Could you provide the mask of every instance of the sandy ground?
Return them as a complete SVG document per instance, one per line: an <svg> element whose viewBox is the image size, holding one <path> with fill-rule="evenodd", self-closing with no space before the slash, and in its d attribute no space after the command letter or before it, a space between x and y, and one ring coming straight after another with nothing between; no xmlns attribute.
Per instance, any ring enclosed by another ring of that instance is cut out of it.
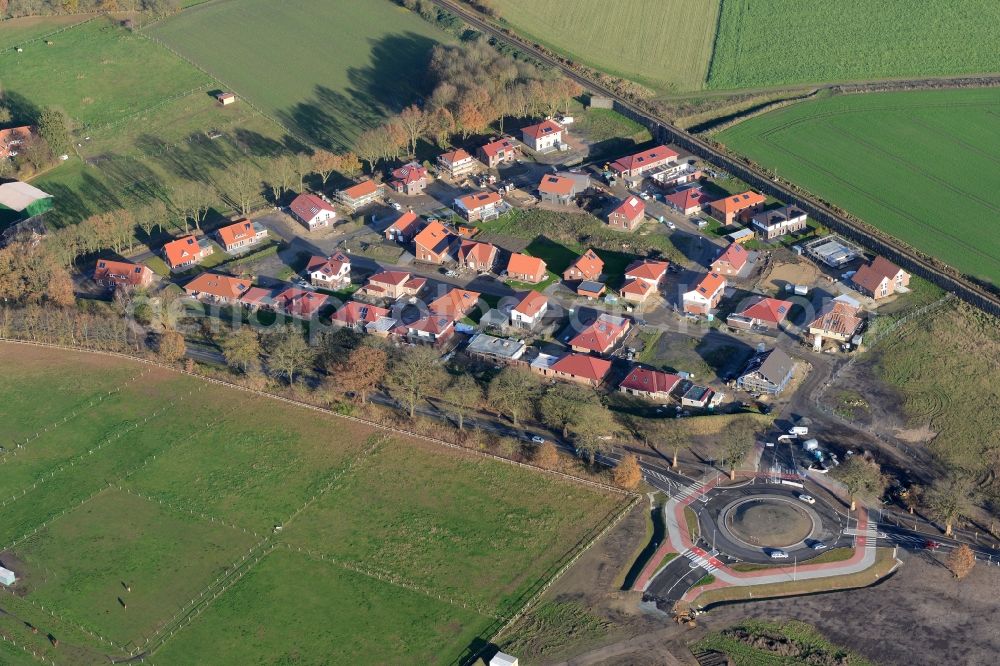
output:
<svg viewBox="0 0 1000 666"><path fill-rule="evenodd" d="M814 285L821 277L821 272L816 266L804 261L793 263L775 263L763 283L763 287L768 290L784 290L786 284L797 284Z"/></svg>

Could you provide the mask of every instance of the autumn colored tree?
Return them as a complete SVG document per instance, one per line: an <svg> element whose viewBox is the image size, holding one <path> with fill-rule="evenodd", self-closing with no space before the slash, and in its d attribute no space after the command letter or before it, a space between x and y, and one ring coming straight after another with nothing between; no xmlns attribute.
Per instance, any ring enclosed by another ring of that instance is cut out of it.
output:
<svg viewBox="0 0 1000 666"><path fill-rule="evenodd" d="M399 124L405 131L407 135L410 155L414 153L417 141L422 137L427 125L427 121L426 114L417 105L410 105L402 110L397 117Z"/></svg>
<svg viewBox="0 0 1000 666"><path fill-rule="evenodd" d="M353 178L359 175L362 171L362 166L358 157L355 153L348 151L338 155L338 162L336 170L346 177Z"/></svg>
<svg viewBox="0 0 1000 666"><path fill-rule="evenodd" d="M306 341L301 330L294 326L288 325L274 335L268 346L268 362L272 368L285 376L289 383L294 385L298 375L305 372L312 364L316 357L316 352Z"/></svg>
<svg viewBox="0 0 1000 666"><path fill-rule="evenodd" d="M964 578L971 572L975 565L976 561L975 554L968 545L963 543L952 551L947 560L947 566L959 581Z"/></svg>
<svg viewBox="0 0 1000 666"><path fill-rule="evenodd" d="M157 350L161 358L169 362L174 362L178 361L184 357L186 352L186 345L183 336L176 330L169 329L164 331L159 335L157 343Z"/></svg>
<svg viewBox="0 0 1000 666"><path fill-rule="evenodd" d="M621 488L629 490L633 490L637 488L642 479L642 471L638 463L636 456L632 454L626 454L619 462L612 471L612 480L615 485Z"/></svg>
<svg viewBox="0 0 1000 666"><path fill-rule="evenodd" d="M74 285L71 276L65 267L56 264L50 261L48 268L49 273L46 288L45 297L46 301L58 307L72 307L75 303Z"/></svg>
<svg viewBox="0 0 1000 666"><path fill-rule="evenodd" d="M431 347L417 347L402 351L392 364L387 379L391 391L407 408L411 419L415 416L416 407L422 400L438 391L443 383L443 369L440 365L438 355Z"/></svg>
<svg viewBox="0 0 1000 666"><path fill-rule="evenodd" d="M259 362L262 353L262 349L258 333L248 326L243 326L222 341L221 348L227 364L232 367L237 368L246 374L256 367Z"/></svg>
<svg viewBox="0 0 1000 666"><path fill-rule="evenodd" d="M850 457L838 469L837 475L846 487L851 499L851 510L856 509L856 499L874 500L881 496L884 491L888 481L882 473L878 463L868 454L858 454Z"/></svg>
<svg viewBox="0 0 1000 666"><path fill-rule="evenodd" d="M333 172L337 170L340 165L340 158L335 154L329 151L319 149L314 152L310 159L313 172L319 175L324 186L326 185L329 178Z"/></svg>
<svg viewBox="0 0 1000 666"><path fill-rule="evenodd" d="M559 465L559 456L558 451L553 443L546 441L537 447L532 458L533 461L536 465L545 469L557 469Z"/></svg>
<svg viewBox="0 0 1000 666"><path fill-rule="evenodd" d="M382 128L375 128L364 131L360 134L355 141L355 149L359 158L368 164L368 170L373 173L376 162L383 156L385 143L383 132Z"/></svg>
<svg viewBox="0 0 1000 666"><path fill-rule="evenodd" d="M341 390L347 393L353 393L362 404L367 403L367 397L384 379L388 370L388 354L382 349L366 345L362 345L351 351L346 359L337 370L334 376Z"/></svg>

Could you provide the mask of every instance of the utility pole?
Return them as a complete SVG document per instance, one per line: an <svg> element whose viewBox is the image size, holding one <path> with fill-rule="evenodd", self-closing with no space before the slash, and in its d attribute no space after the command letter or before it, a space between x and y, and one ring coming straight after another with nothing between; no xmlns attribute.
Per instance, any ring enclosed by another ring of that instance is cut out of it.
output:
<svg viewBox="0 0 1000 666"><path fill-rule="evenodd" d="M793 582L796 581L797 573L797 556L793 556Z"/></svg>

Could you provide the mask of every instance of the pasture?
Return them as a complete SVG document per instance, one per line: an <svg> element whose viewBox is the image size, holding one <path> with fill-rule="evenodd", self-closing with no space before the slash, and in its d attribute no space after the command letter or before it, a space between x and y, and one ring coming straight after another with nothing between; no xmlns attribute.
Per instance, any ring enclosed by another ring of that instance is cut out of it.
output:
<svg viewBox="0 0 1000 666"><path fill-rule="evenodd" d="M776 171L778 175L851 212L867 222L970 275L1000 285L1000 236L993 230L1000 208L1000 192L995 185L1000 156L1000 126L994 121L1000 110L1000 89L972 89L834 96L801 103L753 118L719 133L716 138L730 149Z"/></svg>
<svg viewBox="0 0 1000 666"><path fill-rule="evenodd" d="M76 16L40 17L29 17L10 19L0 22L0 58L9 55L2 52L8 49L27 48L31 42L45 37L65 28L86 20L86 18Z"/></svg>
<svg viewBox="0 0 1000 666"><path fill-rule="evenodd" d="M717 0L633 0L610 2L603 0L574 0L571 5L555 0L499 0L497 4L504 19L520 33L579 62L624 78L632 79L660 92L696 90L704 88L719 9Z"/></svg>
<svg viewBox="0 0 1000 666"><path fill-rule="evenodd" d="M948 0L936 2L900 2L896 0L848 0L804 4L798 0L721 0L721 14L708 76L708 87L719 89L751 88L811 83L985 73L1000 71L1000 50L983 46L1000 42L1000 6L992 0Z"/></svg>
<svg viewBox="0 0 1000 666"><path fill-rule="evenodd" d="M262 109L304 141L327 148L349 146L355 136L415 100L420 92L432 46L451 39L416 15L386 0L289 0L278 4L267 0L245 0L241 2L217 2L196 6L149 27L148 33L166 43L210 73L226 88L233 90Z"/></svg>
<svg viewBox="0 0 1000 666"><path fill-rule="evenodd" d="M476 641L489 638L499 625L620 507L624 498L548 475L371 429L367 426L122 359L0 343L0 361L7 370L0 384L0 422L14 424L0 457L0 494L4 520L0 526L0 560L19 574L13 594L0 595L0 632L62 664L88 664L142 652L160 664L233 664L331 660L340 663L449 662L460 659ZM6 645L0 654L16 663L21 658Z"/></svg>

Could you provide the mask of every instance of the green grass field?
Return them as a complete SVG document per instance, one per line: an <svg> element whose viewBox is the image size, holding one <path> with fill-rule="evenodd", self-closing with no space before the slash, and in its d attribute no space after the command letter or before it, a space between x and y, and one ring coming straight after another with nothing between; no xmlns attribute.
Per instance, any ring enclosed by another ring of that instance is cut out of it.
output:
<svg viewBox="0 0 1000 666"><path fill-rule="evenodd" d="M414 100L422 84L431 47L450 38L417 16L386 0L288 0L279 4L265 0L246 0L239 2L215 2L197 6L152 26L148 31L206 69L223 84L254 103L309 143L328 147L349 145L354 136Z"/></svg>
<svg viewBox="0 0 1000 666"><path fill-rule="evenodd" d="M142 650L158 664L351 663L454 662L478 640L485 639L621 506L622 498L545 475L399 436L390 439L368 427L125 360L0 343L0 361L7 371L0 385L0 423L13 424L0 455L0 560L19 574L15 595L3 596L0 631L61 664L90 664ZM0 658L18 664L25 653L5 649ZM61 640L57 649L46 639L49 633Z"/></svg>
<svg viewBox="0 0 1000 666"><path fill-rule="evenodd" d="M1000 6L992 0L948 0L936 2L900 2L896 0L845 0L805 4L796 0L721 0L721 15L708 80L709 88L749 88L806 83L916 77L995 72L1000 70L1000 49L982 47L1000 41Z"/></svg>
<svg viewBox="0 0 1000 666"><path fill-rule="evenodd" d="M982 89L868 94L830 97L795 105L745 121L718 134L717 139L736 152L741 153L890 234L968 274L1000 284L1000 234L995 233L995 222L1000 211L1000 191L995 185L1000 156L1000 89Z"/></svg>
<svg viewBox="0 0 1000 666"><path fill-rule="evenodd" d="M27 48L31 42L53 34L59 30L86 20L90 17L74 16L42 17L30 17L11 19L0 22L0 62L10 54L2 52L8 49L14 49L18 47Z"/></svg>
<svg viewBox="0 0 1000 666"><path fill-rule="evenodd" d="M497 4L503 17L519 32L582 63L619 76L635 80L659 91L702 89L706 79L719 8L716 0L616 0L575 0L569 4L556 0L499 0Z"/></svg>

